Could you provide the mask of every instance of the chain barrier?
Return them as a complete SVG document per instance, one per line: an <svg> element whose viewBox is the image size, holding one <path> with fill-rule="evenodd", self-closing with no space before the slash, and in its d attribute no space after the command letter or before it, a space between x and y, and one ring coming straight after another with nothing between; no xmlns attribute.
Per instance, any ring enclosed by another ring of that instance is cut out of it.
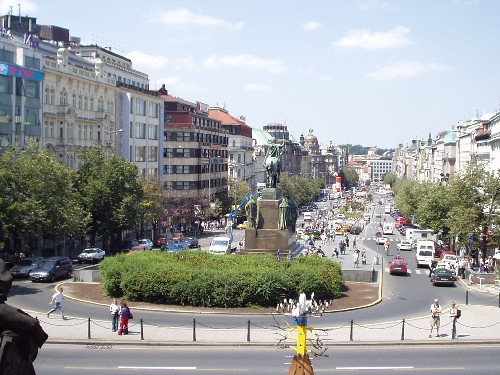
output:
<svg viewBox="0 0 500 375"><path fill-rule="evenodd" d="M246 333L246 341L250 343L252 330L255 342L264 341L271 336L275 336L276 345L283 345L290 339L289 335L291 326L287 321L283 320L284 325L275 320L277 325L264 326L252 323L250 319L243 324L226 327L217 327L195 320L189 323L172 326L153 324L139 319L129 326L129 330L134 328L135 334L140 333L140 341L144 340L144 335L150 332L154 332L154 336L158 337L157 330L167 330L183 329L187 332L192 329L192 341L197 341L197 330L204 330L203 334L211 338L218 332L227 331L237 331ZM401 340L405 340L411 330L419 332L429 330L431 322L425 318L403 320L390 323L361 324L351 321L341 326L322 328L311 327L318 340L325 340L330 341L337 340L341 330L349 331L349 341L354 341L354 333L362 337L363 330L373 331L392 330L389 335L394 335L395 340L400 335L393 329L401 325L400 336ZM39 320L43 325L60 328L69 329L87 324L87 338L108 337L106 332L111 331L110 322L99 320L75 318L68 318L57 323L51 321ZM500 325L500 321L482 326L467 324L457 318L456 324L469 330L489 330ZM440 324L440 329L445 329L451 326L451 320L442 319L444 324ZM366 336L373 337L373 333ZM245 340L242 336L241 341Z"/></svg>

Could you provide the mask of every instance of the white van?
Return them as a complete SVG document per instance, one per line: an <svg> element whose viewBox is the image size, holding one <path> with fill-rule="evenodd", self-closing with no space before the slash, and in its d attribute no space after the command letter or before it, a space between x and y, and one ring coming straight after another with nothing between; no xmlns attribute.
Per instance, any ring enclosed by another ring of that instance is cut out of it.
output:
<svg viewBox="0 0 500 375"><path fill-rule="evenodd" d="M391 212L391 206L386 206L384 210L385 215L386 214L390 214Z"/></svg>
<svg viewBox="0 0 500 375"><path fill-rule="evenodd" d="M210 245L209 249L209 253L215 254L217 255L226 254L230 254L231 252L231 241L229 237L224 237L220 236L222 237L214 237Z"/></svg>
<svg viewBox="0 0 500 375"><path fill-rule="evenodd" d="M430 266L434 258L435 254L435 245L434 241L421 240L417 242L416 249L416 259L417 267L426 266L430 268Z"/></svg>
<svg viewBox="0 0 500 375"><path fill-rule="evenodd" d="M312 221L312 212L305 212L303 213L304 217L303 220L306 221Z"/></svg>
<svg viewBox="0 0 500 375"><path fill-rule="evenodd" d="M392 236L393 232L393 224L389 223L384 223L383 226L383 233L384 235L391 234Z"/></svg>

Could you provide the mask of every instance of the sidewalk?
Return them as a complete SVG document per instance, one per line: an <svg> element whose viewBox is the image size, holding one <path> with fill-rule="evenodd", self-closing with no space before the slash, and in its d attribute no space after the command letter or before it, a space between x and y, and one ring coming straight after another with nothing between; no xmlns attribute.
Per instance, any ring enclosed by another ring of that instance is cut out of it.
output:
<svg viewBox="0 0 500 375"><path fill-rule="evenodd" d="M100 321L70 317L64 321L53 315L50 319L39 317L42 326L49 336L49 343L66 343L112 345L121 344L182 345L282 345L287 346L296 344L296 332L289 332L286 322L291 323L291 316L277 316L276 320L280 327L264 327L253 325L250 320L242 322L241 326L229 328L209 327L203 324L203 316L196 316L194 323L184 326L169 326L167 321L164 326L155 326L142 321L140 311L134 310L134 318L129 325L129 335L120 336L110 330L110 321ZM384 344L436 344L478 341L500 343L500 309L496 307L473 305L458 306L462 311L462 317L457 320L457 340L452 340L450 335L451 323L445 311L441 318L441 337L429 338L430 320L428 316L412 319L365 325L359 325L354 322L346 322L342 325L327 327L321 326L321 317L308 317L308 326L313 327L313 333L308 333L309 338L317 337L324 345L347 344L369 344L373 343ZM315 325L319 330L314 330Z"/></svg>

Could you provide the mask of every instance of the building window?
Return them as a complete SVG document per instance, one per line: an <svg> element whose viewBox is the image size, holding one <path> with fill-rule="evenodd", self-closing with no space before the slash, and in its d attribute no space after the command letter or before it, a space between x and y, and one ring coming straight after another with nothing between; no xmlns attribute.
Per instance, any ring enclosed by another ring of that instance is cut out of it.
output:
<svg viewBox="0 0 500 375"><path fill-rule="evenodd" d="M159 116L159 104L157 103L149 102L149 116L153 118L158 118Z"/></svg>
<svg viewBox="0 0 500 375"><path fill-rule="evenodd" d="M149 124L148 127L148 138L153 140L157 140L158 138L158 125Z"/></svg>
<svg viewBox="0 0 500 375"><path fill-rule="evenodd" d="M50 96L49 103L53 105L54 103L55 98L54 100L55 93L54 89L51 89L50 92Z"/></svg>
<svg viewBox="0 0 500 375"><path fill-rule="evenodd" d="M148 149L148 161L151 162L156 162L158 159L158 147L156 146L149 146Z"/></svg>
<svg viewBox="0 0 500 375"><path fill-rule="evenodd" d="M87 110L88 108L88 98L86 95L84 98L84 109Z"/></svg>
<svg viewBox="0 0 500 375"><path fill-rule="evenodd" d="M136 114L139 115L145 116L146 114L146 103L144 100L140 99L136 99Z"/></svg>
<svg viewBox="0 0 500 375"><path fill-rule="evenodd" d="M90 111L94 111L94 99L92 96L90 99Z"/></svg>
<svg viewBox="0 0 500 375"><path fill-rule="evenodd" d="M147 124L143 123L136 122L135 126L136 130L135 134L135 138L140 139L146 139L146 125Z"/></svg>
<svg viewBox="0 0 500 375"><path fill-rule="evenodd" d="M136 146L135 159L136 162L142 162L146 161L146 146Z"/></svg>
<svg viewBox="0 0 500 375"><path fill-rule="evenodd" d="M78 98L78 108L81 109L82 107L82 95L79 95Z"/></svg>
<svg viewBox="0 0 500 375"><path fill-rule="evenodd" d="M75 107L76 107L76 94L72 94L72 106Z"/></svg>

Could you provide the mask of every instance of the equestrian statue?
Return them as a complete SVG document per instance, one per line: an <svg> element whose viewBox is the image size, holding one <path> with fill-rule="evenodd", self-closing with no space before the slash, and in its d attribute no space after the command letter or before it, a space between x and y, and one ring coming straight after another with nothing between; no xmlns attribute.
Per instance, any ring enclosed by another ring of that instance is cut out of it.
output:
<svg viewBox="0 0 500 375"><path fill-rule="evenodd" d="M276 188L279 181L280 174L282 170L282 158L284 143L280 144L275 143L274 139L270 142L270 146L266 154L263 165L266 171L266 187L272 188Z"/></svg>

